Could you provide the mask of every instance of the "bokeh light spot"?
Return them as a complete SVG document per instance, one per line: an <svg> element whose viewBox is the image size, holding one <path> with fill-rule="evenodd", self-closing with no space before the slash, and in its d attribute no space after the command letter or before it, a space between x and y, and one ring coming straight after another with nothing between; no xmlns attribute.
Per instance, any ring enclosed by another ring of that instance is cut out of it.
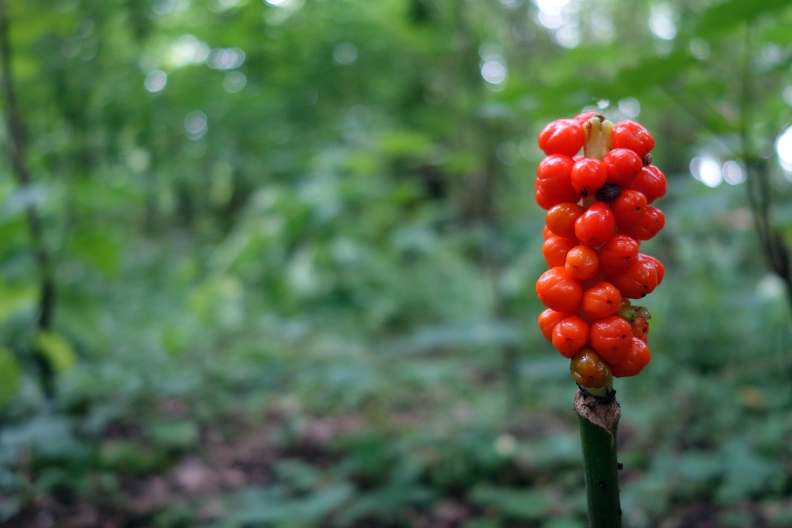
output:
<svg viewBox="0 0 792 528"><path fill-rule="evenodd" d="M711 157L704 156L693 158L690 163L690 171L692 176L697 180L701 182L705 185L712 188L716 187L722 183L723 179L721 170L721 166L717 160Z"/></svg>
<svg viewBox="0 0 792 528"><path fill-rule="evenodd" d="M621 113L626 117L633 119L637 117L640 114L641 108L640 102L636 99L632 97L622 98L618 103L618 108Z"/></svg>
<svg viewBox="0 0 792 528"><path fill-rule="evenodd" d="M243 50L237 47L232 48L218 48L213 50L207 60L207 65L211 68L221 70L226 70L238 68L244 63L246 56Z"/></svg>
<svg viewBox="0 0 792 528"><path fill-rule="evenodd" d="M788 171L792 171L792 126L790 126L781 134L776 143L776 150L781 166Z"/></svg>
<svg viewBox="0 0 792 528"><path fill-rule="evenodd" d="M671 40L677 35L677 28L674 20L672 7L666 3L659 3L657 4L652 4L650 8L649 27L652 33L656 36L664 40Z"/></svg>
<svg viewBox="0 0 792 528"><path fill-rule="evenodd" d="M203 111L192 111L184 118L184 129L189 139L194 140L198 140L205 136L208 130L208 117Z"/></svg>
<svg viewBox="0 0 792 528"><path fill-rule="evenodd" d="M247 83L247 79L244 73L238 71L234 71L226 74L223 80L223 88L228 93L237 93L243 90Z"/></svg>
<svg viewBox="0 0 792 528"><path fill-rule="evenodd" d="M730 160L723 163L722 172L723 180L730 185L736 185L746 181L746 175L741 164L734 160Z"/></svg>
<svg viewBox="0 0 792 528"><path fill-rule="evenodd" d="M350 42L341 42L334 47L332 55L335 63L341 65L349 65L355 62L358 57L358 50L356 46Z"/></svg>
<svg viewBox="0 0 792 528"><path fill-rule="evenodd" d="M148 92L155 93L162 91L167 84L168 77L166 73L159 69L148 72L144 80L144 87Z"/></svg>
<svg viewBox="0 0 792 528"><path fill-rule="evenodd" d="M205 62L209 56L211 51L208 45L191 34L186 34L179 37L172 45L169 51L168 57L171 63L177 67L182 67L191 64L199 64Z"/></svg>
<svg viewBox="0 0 792 528"><path fill-rule="evenodd" d="M503 84L506 80L508 76L508 71L506 65L502 62L498 60L488 60L481 65L481 74L484 80L488 83L498 85Z"/></svg>

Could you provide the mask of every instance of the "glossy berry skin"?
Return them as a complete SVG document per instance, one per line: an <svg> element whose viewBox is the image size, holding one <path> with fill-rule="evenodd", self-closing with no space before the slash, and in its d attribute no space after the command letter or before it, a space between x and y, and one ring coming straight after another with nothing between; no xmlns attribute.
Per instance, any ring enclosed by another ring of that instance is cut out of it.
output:
<svg viewBox="0 0 792 528"><path fill-rule="evenodd" d="M577 201L579 197L572 185L571 178L572 169L575 164L571 157L563 155L553 155L545 158L541 161L537 169L537 187L549 195L560 198L564 198L564 201L573 202Z"/></svg>
<svg viewBox="0 0 792 528"><path fill-rule="evenodd" d="M635 299L641 298L651 293L655 289L662 279L664 270L656 259L649 258L645 255L639 254L634 263L624 271L612 277L611 281L619 290L623 297Z"/></svg>
<svg viewBox="0 0 792 528"><path fill-rule="evenodd" d="M576 355L572 359L570 363L570 371L574 380L582 387L593 388L603 387L612 383L612 375L609 367L590 347L585 347Z"/></svg>
<svg viewBox="0 0 792 528"><path fill-rule="evenodd" d="M565 261L564 266L567 272L572 276L580 280L587 280L592 278L597 274L599 267L599 255L597 251L587 246L579 245L575 242L575 246L569 250L565 256Z"/></svg>
<svg viewBox="0 0 792 528"><path fill-rule="evenodd" d="M592 322L590 330L590 345L601 358L610 365L614 365L620 363L626 356L632 343L633 336L630 324L626 320L614 315Z"/></svg>
<svg viewBox="0 0 792 528"><path fill-rule="evenodd" d="M552 334L552 344L561 355L567 358L572 358L579 352L581 348L587 344L589 337L589 323L575 315L570 315L554 326Z"/></svg>
<svg viewBox="0 0 792 528"><path fill-rule="evenodd" d="M621 231L634 239L643 241L652 239L665 225L665 217L661 210L651 206L645 208L645 213L637 223L631 226L622 228Z"/></svg>
<svg viewBox="0 0 792 528"><path fill-rule="evenodd" d="M545 241L542 248L542 252L548 267L554 267L565 266L567 256L570 250L578 245L575 239L556 236L552 236Z"/></svg>
<svg viewBox="0 0 792 528"><path fill-rule="evenodd" d="M586 211L583 207L575 203L566 202L554 206L548 210L545 216L545 224L555 235L567 238L575 238L575 225L578 218L583 215Z"/></svg>
<svg viewBox="0 0 792 528"><path fill-rule="evenodd" d="M583 158L576 161L572 167L570 176L571 184L574 189L580 196L584 197L595 194L605 184L607 177L607 171L605 166L602 161L595 159Z"/></svg>
<svg viewBox="0 0 792 528"><path fill-rule="evenodd" d="M595 202L575 221L574 230L574 234L581 244L591 247L597 247L601 245L611 238L614 234L616 226L615 218L610 208L605 202Z"/></svg>
<svg viewBox="0 0 792 528"><path fill-rule="evenodd" d="M582 125L593 117L602 115L596 111L588 111L580 114L574 117L574 120Z"/></svg>
<svg viewBox="0 0 792 528"><path fill-rule="evenodd" d="M600 247L599 251L600 265L600 270L609 275L621 273L631 267L637 260L640 248L640 243L636 240L624 234L617 234Z"/></svg>
<svg viewBox="0 0 792 528"><path fill-rule="evenodd" d="M620 310L622 302L622 296L618 289L611 283L602 281L596 284L590 288L584 291L581 307L583 314L588 318L595 321L614 315Z"/></svg>
<svg viewBox="0 0 792 528"><path fill-rule="evenodd" d="M615 148L608 152L604 155L602 161L606 168L607 174L607 181L618 185L624 188L628 187L639 173L643 166L642 160L634 151L623 148Z"/></svg>
<svg viewBox="0 0 792 528"><path fill-rule="evenodd" d="M664 277L665 270L664 266L660 260L652 256L643 254L640 259L644 261L648 265L654 268L657 274L658 284L660 284ZM642 307L639 311L639 315L648 319L652 316L649 313L648 309Z"/></svg>
<svg viewBox="0 0 792 528"><path fill-rule="evenodd" d="M641 125L633 121L623 121L614 125L612 132L612 148L623 148L631 150L637 154L639 158L643 158L655 147L655 141L652 135Z"/></svg>
<svg viewBox="0 0 792 528"><path fill-rule="evenodd" d="M642 168L639 173L628 188L641 192L646 196L648 205L649 204L662 197L667 193L667 181L665 175L655 165L650 165Z"/></svg>
<svg viewBox="0 0 792 528"><path fill-rule="evenodd" d="M542 209L547 210L558 204L563 203L568 201L568 197L561 197L554 195L548 193L539 188L538 184L536 184L535 189L535 196L536 202Z"/></svg>
<svg viewBox="0 0 792 528"><path fill-rule="evenodd" d="M636 376L651 360L651 351L646 343L640 339L633 337L630 349L622 362L610 366L613 376L618 377Z"/></svg>
<svg viewBox="0 0 792 528"><path fill-rule="evenodd" d="M639 222L643 217L646 211L647 205L647 200L644 194L636 190L626 189L621 192L617 197L610 202L610 206L615 218L617 227L621 229L633 226Z"/></svg>
<svg viewBox="0 0 792 528"><path fill-rule="evenodd" d="M562 320L570 315L547 308L542 312L540 314L537 320L538 325L543 336L546 340L551 341L552 339L552 333L555 326L557 324Z"/></svg>
<svg viewBox="0 0 792 528"><path fill-rule="evenodd" d="M538 139L539 148L547 155L560 154L568 156L575 156L581 149L584 142L584 133L581 124L571 119L561 119L549 123L540 133Z"/></svg>
<svg viewBox="0 0 792 528"><path fill-rule="evenodd" d="M582 301L583 291L581 282L568 274L563 267L555 267L548 270L541 275L537 281L536 286L537 295L540 301L547 307L559 312L570 313L576 313L580 307Z"/></svg>

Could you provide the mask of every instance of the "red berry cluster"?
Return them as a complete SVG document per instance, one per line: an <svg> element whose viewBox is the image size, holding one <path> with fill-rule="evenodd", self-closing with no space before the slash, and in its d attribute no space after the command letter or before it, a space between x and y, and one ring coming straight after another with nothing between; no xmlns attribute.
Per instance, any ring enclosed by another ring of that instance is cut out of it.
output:
<svg viewBox="0 0 792 528"><path fill-rule="evenodd" d="M571 359L570 370L577 384L589 388L610 387L613 377L635 376L648 364L651 354L647 341L650 314L646 308L632 305L630 299L639 299L652 292L663 279L664 266L655 258L640 252L640 244L656 235L666 223L663 213L651 204L666 193L666 177L652 162L651 152L656 142L644 127L633 121L612 123L596 112L586 112L574 118L553 121L541 131L538 142L546 157L537 168L536 201L547 212L542 253L550 269L540 276L536 284L537 295L546 308L537 319L540 329L561 355Z"/></svg>

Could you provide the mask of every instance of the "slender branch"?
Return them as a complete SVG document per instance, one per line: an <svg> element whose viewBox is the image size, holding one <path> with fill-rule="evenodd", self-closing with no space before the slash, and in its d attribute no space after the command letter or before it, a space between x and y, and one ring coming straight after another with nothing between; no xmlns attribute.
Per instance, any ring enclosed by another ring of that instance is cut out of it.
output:
<svg viewBox="0 0 792 528"><path fill-rule="evenodd" d="M754 226L767 264L771 271L783 280L786 288L788 302L792 310L792 270L790 266L789 249L781 231L773 226L771 215L773 202L773 193L771 189L769 163L755 152L751 134L753 93L753 75L751 64L752 29L750 23L745 28L743 47L743 57L740 76L740 125L739 132L741 157L746 164L748 197L754 220Z"/></svg>
<svg viewBox="0 0 792 528"><path fill-rule="evenodd" d="M0 0L0 72L2 76L0 85L6 104L6 124L10 140L8 144L13 170L21 190L26 191L32 187L33 181L26 162L26 149L24 133L13 80L11 48L9 34L9 23L7 11L7 0ZM36 326L36 331L50 329L53 322L56 290L52 257L46 246L42 219L35 203L29 202L25 211L29 236L36 262L40 289L40 293ZM33 356L39 369L40 381L44 392L50 398L54 393L54 369L48 359L39 350L33 350Z"/></svg>

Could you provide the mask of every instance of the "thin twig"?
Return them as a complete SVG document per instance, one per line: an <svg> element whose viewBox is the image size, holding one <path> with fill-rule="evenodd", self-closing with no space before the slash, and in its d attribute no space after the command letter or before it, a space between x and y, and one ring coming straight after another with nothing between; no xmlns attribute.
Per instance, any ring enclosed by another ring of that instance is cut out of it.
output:
<svg viewBox="0 0 792 528"><path fill-rule="evenodd" d="M26 147L23 126L19 110L13 79L7 0L0 0L0 72L2 76L0 84L6 105L6 124L10 140L8 144L13 171L23 193L32 189L33 179L26 163ZM56 292L52 257L46 246L42 218L34 202L29 201L25 209L28 231L37 267L40 293L36 326L36 332L51 328L53 322ZM45 394L50 398L54 393L54 369L47 357L34 348L33 355L38 367L41 385Z"/></svg>

